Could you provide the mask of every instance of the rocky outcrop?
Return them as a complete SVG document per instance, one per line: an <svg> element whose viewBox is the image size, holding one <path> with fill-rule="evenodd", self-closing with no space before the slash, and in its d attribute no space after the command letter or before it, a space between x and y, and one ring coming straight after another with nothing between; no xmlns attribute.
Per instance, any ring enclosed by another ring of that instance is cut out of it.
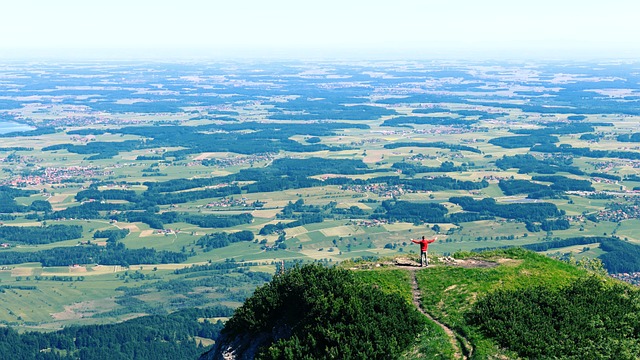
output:
<svg viewBox="0 0 640 360"><path fill-rule="evenodd" d="M280 324L272 329L270 333L264 332L256 334L252 334L244 333L233 336L228 334L221 334L217 341L215 346L210 350L202 355L199 360L249 360L254 359L256 354L261 347L268 346L274 342L282 338L287 338L291 336L291 327L284 324Z"/></svg>
<svg viewBox="0 0 640 360"><path fill-rule="evenodd" d="M266 344L270 341L270 335L265 333L252 336L245 334L231 338L225 335L221 335L213 348L201 356L199 360L249 360L254 359L255 355L260 347Z"/></svg>

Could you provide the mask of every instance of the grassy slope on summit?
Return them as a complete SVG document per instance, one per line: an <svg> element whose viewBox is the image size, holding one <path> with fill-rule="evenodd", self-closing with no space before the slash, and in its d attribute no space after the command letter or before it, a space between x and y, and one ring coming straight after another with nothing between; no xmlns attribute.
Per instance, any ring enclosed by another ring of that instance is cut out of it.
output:
<svg viewBox="0 0 640 360"><path fill-rule="evenodd" d="M474 348L473 358L479 359L494 356L511 358L517 355L496 345L500 342L482 334L477 328L468 324L466 317L472 310L476 302L497 290L528 289L538 286L554 289L568 286L578 279L586 277L588 273L581 268L521 249L507 249L476 254L464 253L456 254L459 259L472 257L496 263L495 267L432 266L428 268L417 270L416 274L423 308L438 320L453 330L457 334L467 339ZM408 359L454 359L454 351L446 334L439 326L432 322L428 322L423 331L418 334L413 346L404 356ZM367 283L372 283L386 292L399 294L411 304L413 297L411 286L411 272L400 269L392 269L383 266L369 270L355 271L356 276Z"/></svg>
<svg viewBox="0 0 640 360"><path fill-rule="evenodd" d="M506 354L497 344L504 343L503 339L495 338L491 339L489 334L481 332L478 327L470 325L468 321L470 313L479 311L473 307L480 300L491 297L498 291L511 291L512 295L527 290L538 289L553 294L549 296L563 296L557 290L574 286L576 280L588 278L588 273L581 268L521 249L509 249L476 254L472 257L498 262L498 266L487 268L472 268L435 266L417 272L417 278L422 295L422 306L437 319L468 340L473 346L475 350L473 358L486 358L499 355L514 356L516 354ZM550 314L548 320L555 323L562 322L558 314ZM617 281L610 279L601 279L607 283L617 283ZM459 257L468 257L472 254L459 254ZM516 317L516 322L523 321L520 317Z"/></svg>
<svg viewBox="0 0 640 360"><path fill-rule="evenodd" d="M453 359L455 351L452 347L447 335L442 328L433 322L427 321L423 330L418 334L416 340L409 350L403 354L402 359ZM355 272L356 277L362 281L367 283L374 284L386 293L395 293L400 295L412 305L413 299L411 283L411 275L408 271L396 269L380 268L372 271L366 270Z"/></svg>

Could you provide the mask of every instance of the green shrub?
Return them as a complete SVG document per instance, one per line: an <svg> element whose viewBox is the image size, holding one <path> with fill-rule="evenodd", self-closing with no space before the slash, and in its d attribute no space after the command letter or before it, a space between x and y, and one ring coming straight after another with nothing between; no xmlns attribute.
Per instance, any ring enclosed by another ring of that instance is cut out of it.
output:
<svg viewBox="0 0 640 360"><path fill-rule="evenodd" d="M568 286L557 289L543 286L514 290L498 290L478 301L466 316L469 323L476 326L487 336L491 337L502 346L517 352L522 357L536 359L558 358L585 359L607 358L614 359L636 359L640 357L640 343L638 337L640 333L640 318L637 313L640 309L639 292L626 285L608 282L596 276L577 280Z"/></svg>
<svg viewBox="0 0 640 360"><path fill-rule="evenodd" d="M294 268L274 278L272 282L258 289L236 312L226 325L223 333L232 335L275 333L284 335L278 339L273 338L261 348L256 359L309 359L397 358L399 354L413 343L417 334L423 330L425 318L399 294L386 294L377 287L360 282L349 270L324 267L320 265L308 265Z"/></svg>

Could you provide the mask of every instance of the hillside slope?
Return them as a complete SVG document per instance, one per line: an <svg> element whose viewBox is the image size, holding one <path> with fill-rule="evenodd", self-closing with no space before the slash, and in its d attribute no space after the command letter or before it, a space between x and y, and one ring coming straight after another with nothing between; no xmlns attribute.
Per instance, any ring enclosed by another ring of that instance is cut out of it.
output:
<svg viewBox="0 0 640 360"><path fill-rule="evenodd" d="M309 358L334 359L338 358L415 359L559 358L577 358L604 357L620 359L635 359L640 355L640 321L636 315L640 305L639 292L632 287L601 275L521 249L510 249L477 254L460 254L425 268L393 263L361 263L348 265L353 271L334 269L321 270L317 265L304 276L305 268L291 270L276 278L277 287L269 284L255 292L262 301L250 298L227 324L216 346L200 359L292 359ZM350 285L342 292L333 287L335 274ZM289 302L292 298L308 307L302 314ZM257 314L268 314L269 322L256 322ZM383 337L376 337L377 325L386 330ZM270 302L265 302L264 292L269 293ZM364 296L370 291L379 295ZM296 282L301 286L284 286ZM417 306L425 315L415 312Z"/></svg>

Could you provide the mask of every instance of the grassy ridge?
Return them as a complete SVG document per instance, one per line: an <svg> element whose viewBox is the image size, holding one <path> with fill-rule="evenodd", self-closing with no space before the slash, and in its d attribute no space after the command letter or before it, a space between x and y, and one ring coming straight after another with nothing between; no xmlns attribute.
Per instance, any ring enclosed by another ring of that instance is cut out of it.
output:
<svg viewBox="0 0 640 360"><path fill-rule="evenodd" d="M466 317L478 300L498 290L530 289L539 286L555 289L567 286L577 279L586 277L587 272L581 268L521 249L498 250L479 254L461 253L456 254L457 259L468 260L471 256L478 260L484 260L483 266L498 265L491 267L434 266L417 271L416 275L421 295L422 307L438 320L469 341L474 348L473 358L480 359L496 356L516 357L516 354L498 347L495 341L485 336L475 327L468 324ZM429 322L424 331L419 334L412 348L404 354L406 359L454 359L454 351L445 332L435 323ZM410 272L405 270L390 269L382 267L374 270L356 271L357 277L366 282L374 284L386 292L397 293L408 301L412 301Z"/></svg>
<svg viewBox="0 0 640 360"><path fill-rule="evenodd" d="M468 322L468 314L478 310L473 307L480 299L490 298L496 291L517 293L534 289L544 289L552 294L557 294L556 290L573 286L575 281L586 277L587 271L569 264L562 262L531 252L520 249L509 249L475 254L474 258L497 262L499 266L470 268L437 266L422 270L417 273L417 278L422 294L423 307L437 319L467 339L475 348L474 358L481 359L502 355L509 357L515 356L504 351L495 342L504 342L501 338L492 339ZM460 258L468 258L472 254L456 254ZM521 321L520 317L516 317L515 322Z"/></svg>
<svg viewBox="0 0 640 360"><path fill-rule="evenodd" d="M400 358L405 359L451 359L454 355L454 351L444 330L436 324L428 321L421 333L417 334L416 343ZM355 272L356 277L365 282L374 284L387 293L397 293L412 304L413 300L411 281L411 275L408 271L393 269L378 269L380 270L369 271L365 270Z"/></svg>
<svg viewBox="0 0 640 360"><path fill-rule="evenodd" d="M356 277L365 282L377 285L384 291L388 293L397 293L410 303L412 303L411 281L409 273L407 271L386 269L387 270L369 271L358 271L355 273Z"/></svg>

